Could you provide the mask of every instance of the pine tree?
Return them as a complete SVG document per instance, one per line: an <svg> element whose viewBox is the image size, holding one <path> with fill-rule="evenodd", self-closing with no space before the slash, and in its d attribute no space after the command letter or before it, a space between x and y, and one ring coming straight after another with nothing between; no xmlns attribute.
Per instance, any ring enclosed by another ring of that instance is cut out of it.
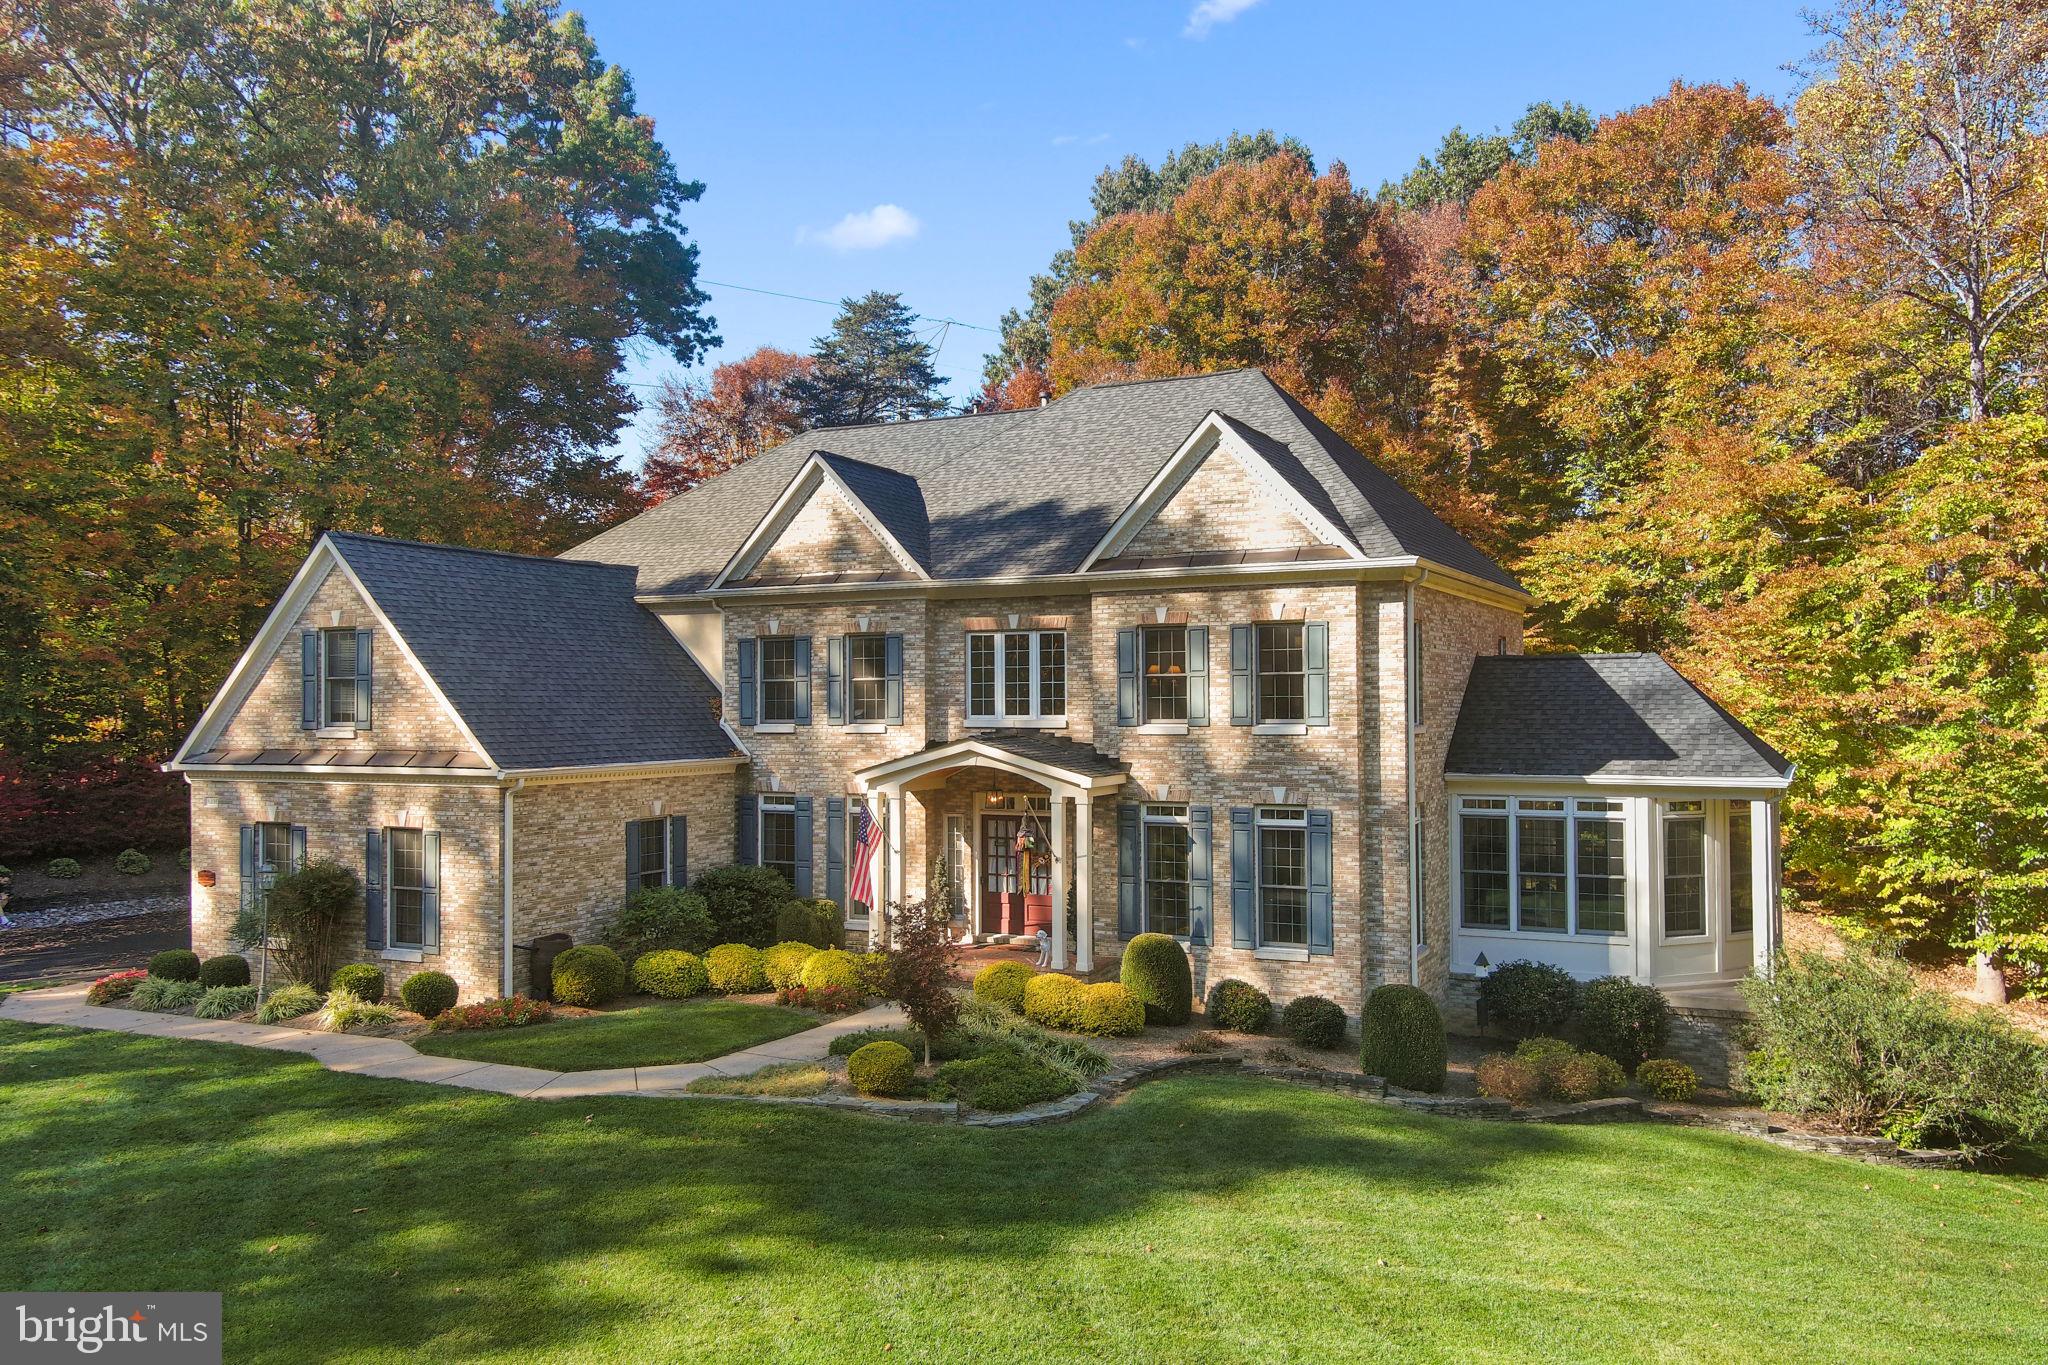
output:
<svg viewBox="0 0 2048 1365"><path fill-rule="evenodd" d="M915 336L914 316L897 294L874 291L862 297L843 300L831 333L813 341L813 373L790 382L789 389L806 429L865 424L943 415L951 406L939 391L942 381L932 365L932 348Z"/></svg>

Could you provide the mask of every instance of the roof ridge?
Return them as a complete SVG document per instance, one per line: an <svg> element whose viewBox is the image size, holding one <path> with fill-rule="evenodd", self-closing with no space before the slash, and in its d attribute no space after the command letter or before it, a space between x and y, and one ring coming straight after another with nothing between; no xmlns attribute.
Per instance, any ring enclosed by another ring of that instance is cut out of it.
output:
<svg viewBox="0 0 2048 1365"><path fill-rule="evenodd" d="M373 543L517 560L550 565L564 565L582 568L617 570L631 567L594 560L567 559L559 555L540 555L440 542L435 542L356 531L330 530L322 533L325 538L360 540Z"/></svg>
<svg viewBox="0 0 2048 1365"><path fill-rule="evenodd" d="M1104 380L1070 390L1053 401L1057 403L1075 395L1093 390L1172 382L1182 382L1220 377L1250 372L1264 374L1262 367L1254 365L1242 365L1219 370L1202 371L1194 374L1153 376L1116 380Z"/></svg>

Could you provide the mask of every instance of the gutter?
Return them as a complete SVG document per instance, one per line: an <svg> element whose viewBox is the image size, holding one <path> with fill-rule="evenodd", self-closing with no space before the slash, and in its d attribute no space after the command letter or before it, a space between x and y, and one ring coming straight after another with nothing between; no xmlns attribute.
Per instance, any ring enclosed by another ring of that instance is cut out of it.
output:
<svg viewBox="0 0 2048 1365"><path fill-rule="evenodd" d="M1416 760L1415 749L1418 726L1414 693L1424 662L1414 654L1416 640L1416 580L1410 576L1405 587L1404 610L1404 657L1410 662L1404 684L1404 703L1407 829L1408 849L1408 893L1411 911L1409 966L1410 986L1420 988L1419 956L1426 909L1420 902L1422 847L1417 835Z"/></svg>

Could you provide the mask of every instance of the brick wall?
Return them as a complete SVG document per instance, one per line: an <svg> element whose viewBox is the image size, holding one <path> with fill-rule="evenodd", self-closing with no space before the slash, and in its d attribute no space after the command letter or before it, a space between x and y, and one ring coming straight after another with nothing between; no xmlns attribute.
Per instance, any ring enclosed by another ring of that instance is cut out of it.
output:
<svg viewBox="0 0 2048 1365"><path fill-rule="evenodd" d="M299 748L314 742L313 733L300 728L302 685L301 632L337 628L377 630L373 651L372 729L359 732L356 740L321 741L387 749L466 750L471 744L416 670L377 624L373 614L344 574L331 568L224 731L222 747Z"/></svg>
<svg viewBox="0 0 2048 1365"><path fill-rule="evenodd" d="M1211 454L1145 525L1122 552L1126 555L1171 555L1222 549L1265 549L1309 546L1321 543L1296 513L1271 493L1235 456L1220 450Z"/></svg>
<svg viewBox="0 0 2048 1365"><path fill-rule="evenodd" d="M903 567L875 533L830 484L821 484L750 573L758 576L874 570L897 571Z"/></svg>

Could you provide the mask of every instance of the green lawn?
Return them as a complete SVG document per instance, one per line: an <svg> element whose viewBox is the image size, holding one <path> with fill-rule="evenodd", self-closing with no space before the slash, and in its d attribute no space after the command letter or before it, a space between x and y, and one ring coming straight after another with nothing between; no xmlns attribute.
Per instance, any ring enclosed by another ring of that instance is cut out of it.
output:
<svg viewBox="0 0 2048 1365"><path fill-rule="evenodd" d="M653 1005L509 1029L428 1034L414 1042L418 1051L444 1056L565 1071L694 1062L712 1058L806 1030L819 1022L815 1016L781 1007L710 998L674 1004Z"/></svg>
<svg viewBox="0 0 2048 1365"><path fill-rule="evenodd" d="M1990 1361L2048 1359L2048 1184L2029 1178L1912 1173L1787 1152L1730 1135L1656 1125L1566 1128L1437 1120L1250 1078L1184 1079L1145 1086L1120 1105L1057 1127L992 1133L710 1100L532 1101L329 1073L309 1060L228 1046L0 1023L1 1283L17 1289L223 1290L229 1360L878 1360L1130 1360L1524 1359Z"/></svg>

